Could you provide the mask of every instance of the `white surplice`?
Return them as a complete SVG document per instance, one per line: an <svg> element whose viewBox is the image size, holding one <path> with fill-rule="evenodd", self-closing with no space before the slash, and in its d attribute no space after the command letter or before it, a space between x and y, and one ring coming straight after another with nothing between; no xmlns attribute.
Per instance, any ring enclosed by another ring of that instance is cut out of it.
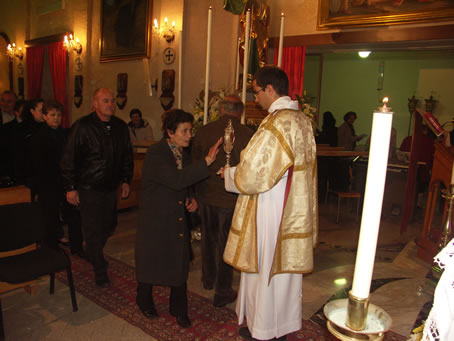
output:
<svg viewBox="0 0 454 341"><path fill-rule="evenodd" d="M248 328L254 338L262 340L266 340L281 336L299 330L302 325L302 274L278 274L273 276L269 283L269 277L282 216L285 191L287 179L287 171L279 182L270 190L258 196L257 213L257 246L259 274L241 272L241 278L236 307L236 312L238 316L238 322L241 326L246 316ZM286 96L278 99L269 107L270 114L279 109L298 109L297 101L292 101ZM225 187L227 191L239 193L234 182L234 174L236 167L232 167L225 170Z"/></svg>

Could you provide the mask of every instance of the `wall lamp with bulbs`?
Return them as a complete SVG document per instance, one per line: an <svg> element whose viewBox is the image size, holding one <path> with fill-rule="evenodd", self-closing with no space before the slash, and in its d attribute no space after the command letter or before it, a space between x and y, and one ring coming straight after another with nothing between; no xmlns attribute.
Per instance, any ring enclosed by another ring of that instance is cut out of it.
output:
<svg viewBox="0 0 454 341"><path fill-rule="evenodd" d="M8 44L6 54L7 52L8 57L13 60L15 58L13 57L17 57L20 60L22 60L24 55L22 50L21 47L19 47L17 48L15 43L11 43L13 44Z"/></svg>
<svg viewBox="0 0 454 341"><path fill-rule="evenodd" d="M73 34L69 34L69 38L68 35L65 35L64 40L64 45L66 48L68 52L69 52L73 50L74 51L79 55L82 53L82 48L83 50L81 43L80 43L78 38L73 38Z"/></svg>
<svg viewBox="0 0 454 341"><path fill-rule="evenodd" d="M161 37L165 39L167 43L170 43L174 41L175 37L175 21L173 21L171 26L169 25L168 24L168 20L166 16L164 20L164 25L160 27L159 26L157 19L154 19L153 32L154 36Z"/></svg>

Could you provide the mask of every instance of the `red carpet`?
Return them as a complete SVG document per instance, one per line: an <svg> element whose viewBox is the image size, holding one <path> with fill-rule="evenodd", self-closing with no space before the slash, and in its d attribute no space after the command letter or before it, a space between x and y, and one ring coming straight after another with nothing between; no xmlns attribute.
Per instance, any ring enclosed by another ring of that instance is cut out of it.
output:
<svg viewBox="0 0 454 341"><path fill-rule="evenodd" d="M168 304L169 290L165 287L155 287L153 294L156 307L160 315L158 319L149 320L142 315L135 303L136 289L135 268L108 256L109 266L109 275L113 285L108 289L98 289L95 285L91 265L78 257L72 257L72 267L76 291L113 314L127 321L157 339L173 341L180 340L243 340L237 333L238 328L235 312L228 308L215 308L210 300L192 292L188 292L189 308L189 316L192 322L192 327L188 329L183 329L175 322L175 318L168 313ZM301 340L306 341L313 341L338 340L330 334L325 325L320 325L312 321L303 321L303 328L299 331L288 336L289 341ZM385 336L384 341L400 341L407 339L395 333L389 331ZM66 274L62 272L55 276L66 285Z"/></svg>

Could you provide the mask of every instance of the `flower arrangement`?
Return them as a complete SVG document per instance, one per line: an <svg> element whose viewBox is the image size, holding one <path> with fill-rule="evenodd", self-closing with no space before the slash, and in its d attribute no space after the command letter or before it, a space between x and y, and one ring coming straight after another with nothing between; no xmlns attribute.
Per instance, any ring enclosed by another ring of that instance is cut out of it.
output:
<svg viewBox="0 0 454 341"><path fill-rule="evenodd" d="M311 102L313 99L313 97L303 96L302 97L297 94L295 94L295 96L300 106L301 111L311 120L312 125L314 133L315 134L316 134L318 130L317 115L317 109L311 106Z"/></svg>
<svg viewBox="0 0 454 341"><path fill-rule="evenodd" d="M219 103L225 96L226 92L224 88L221 88L217 91L209 91L208 100L208 118L207 122L216 121L220 117L219 110ZM203 124L204 108L204 96L205 98L204 90L202 90L199 95L196 99L194 103L193 112L194 117L193 130L194 134Z"/></svg>

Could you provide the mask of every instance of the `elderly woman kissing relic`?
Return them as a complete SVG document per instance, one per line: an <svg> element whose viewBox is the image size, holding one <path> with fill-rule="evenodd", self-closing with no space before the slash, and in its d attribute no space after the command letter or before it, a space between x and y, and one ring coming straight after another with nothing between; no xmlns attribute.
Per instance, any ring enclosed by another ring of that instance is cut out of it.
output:
<svg viewBox="0 0 454 341"><path fill-rule="evenodd" d="M209 175L208 168L214 161L219 151L219 146L222 142L222 137L210 149L205 158L189 165L190 158L185 148L189 146L192 135L192 128L193 116L181 110L171 110L163 113L162 124L162 131L164 136L160 141L149 148L144 163L143 170L139 219L136 241L136 276L138 285L136 302L143 314L148 318L159 317L152 296L152 285L171 286L169 308L170 314L176 317L177 324L185 328L190 327L191 323L187 313L188 309L186 281L188 277L190 258L190 234L186 212L194 212L197 208L197 204L190 191L191 186Z"/></svg>

